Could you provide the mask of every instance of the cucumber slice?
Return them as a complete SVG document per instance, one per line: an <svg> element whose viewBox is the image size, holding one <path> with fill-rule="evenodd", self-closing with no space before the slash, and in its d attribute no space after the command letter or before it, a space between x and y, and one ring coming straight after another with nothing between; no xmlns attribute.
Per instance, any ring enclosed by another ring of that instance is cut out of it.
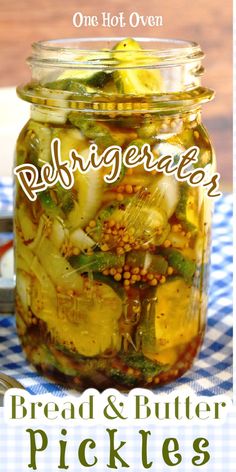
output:
<svg viewBox="0 0 236 472"><path fill-rule="evenodd" d="M133 198L127 206L124 217L124 220L128 226L135 229L135 237L140 239L145 243L149 243L153 244L158 245L162 244L166 238L169 232L170 228L165 211L160 207L151 206L153 202L153 200L150 202L147 198L147 201L137 198Z"/></svg>
<svg viewBox="0 0 236 472"><path fill-rule="evenodd" d="M37 358L33 361L37 364L40 364L46 366L48 365L49 369L53 366L57 370L68 376L74 376L79 375L78 370L72 360L60 351L50 346L50 350L47 345L41 345L43 346L38 346L36 352L33 352L33 356Z"/></svg>
<svg viewBox="0 0 236 472"><path fill-rule="evenodd" d="M32 290L32 282L33 280L31 276L26 272L17 268L16 276L17 274L16 285L17 295L19 296L22 308L23 308L23 313L25 322L30 325L31 323L30 315L29 311L30 303L30 294Z"/></svg>
<svg viewBox="0 0 236 472"><path fill-rule="evenodd" d="M165 283L158 286L156 290L152 292L149 304L146 304L146 309L142 323L140 327L142 348L143 353L149 357L158 359L159 354L170 353L171 348L179 349L179 348L192 340L198 334L198 313L192 313L193 293L192 287L187 284L182 278L176 277L169 280Z"/></svg>
<svg viewBox="0 0 236 472"><path fill-rule="evenodd" d="M98 89L103 89L112 79L112 72L103 70L101 64L101 69L98 69L99 63L104 62L104 59L109 60L109 55L107 51L105 59L102 51L99 53L92 53L88 56L82 56L76 59L82 64L79 68L75 69L66 70L61 74L58 77L55 81L45 84L45 87L50 89L57 90L63 90L82 94L82 95L88 92L94 92Z"/></svg>
<svg viewBox="0 0 236 472"><path fill-rule="evenodd" d="M112 276L106 276L104 275L100 272L94 272L93 275L93 279L96 281L101 282L111 287L119 296L122 300L125 300L127 295L126 296L126 292L122 285L118 282L116 282Z"/></svg>
<svg viewBox="0 0 236 472"><path fill-rule="evenodd" d="M166 249L162 249L162 251L163 255L167 258L169 265L173 267L184 279L186 282L191 283L196 270L196 263L192 260L184 256L183 255L180 251L179 251L175 249L170 248Z"/></svg>
<svg viewBox="0 0 236 472"><path fill-rule="evenodd" d="M166 370L167 366L162 365L156 362L154 362L144 356L142 353L134 352L135 353L123 354L121 355L121 359L127 366L139 371L140 371L143 376L147 378L153 377L160 373L161 372Z"/></svg>
<svg viewBox="0 0 236 472"><path fill-rule="evenodd" d="M134 387L138 384L139 380L139 378L129 374L125 371L123 371L117 368L108 369L110 370L108 374L111 379L112 379L113 383L117 384L117 383L123 386L130 387L130 388Z"/></svg>
<svg viewBox="0 0 236 472"><path fill-rule="evenodd" d="M47 191L40 192L38 196L40 202L45 212L49 217L53 217L57 216L62 217L63 215L56 203L51 196L51 195L50 191L46 190Z"/></svg>
<svg viewBox="0 0 236 472"><path fill-rule="evenodd" d="M20 208L16 208L16 224L20 227L24 241L32 241L35 237L37 232L37 228L35 224L32 221L32 216L28 207L23 203L18 207Z"/></svg>
<svg viewBox="0 0 236 472"><path fill-rule="evenodd" d="M167 268L168 268L168 264L164 257L160 255L157 255L146 252L140 251L131 251L127 256L126 263L132 267L143 267L144 269L148 269L149 271L153 271L160 274L166 274Z"/></svg>
<svg viewBox="0 0 236 472"><path fill-rule="evenodd" d="M170 241L172 246L172 247L182 249L186 248L188 244L188 240L185 236L178 232L173 232L171 231L168 235L168 241Z"/></svg>
<svg viewBox="0 0 236 472"><path fill-rule="evenodd" d="M103 181L100 170L91 170L87 173L83 174L77 170L74 173L74 184L75 196L73 192L74 201L73 202L73 208L67 214L68 221L71 229L82 228L93 218L101 204L103 185ZM61 141L61 156L63 161L69 159L69 153L71 149L75 149L81 155L86 159L89 154L89 143L78 129L66 129L56 129L53 133L53 137L58 137Z"/></svg>
<svg viewBox="0 0 236 472"><path fill-rule="evenodd" d="M71 94L63 90L51 90L45 86L37 87L35 91L39 96L39 97L45 99L42 101L46 104L42 106L36 105L31 105L31 115L33 120L40 122L47 123L64 124L67 119L67 108L68 104L67 100ZM58 108L58 100L60 100L60 105Z"/></svg>
<svg viewBox="0 0 236 472"><path fill-rule="evenodd" d="M67 216L74 206L74 201L71 192L62 188L59 183L50 190L46 190L39 193L38 197L45 212L49 217L54 217L58 216L59 218L63 218ZM51 196L53 192L55 199Z"/></svg>
<svg viewBox="0 0 236 472"><path fill-rule="evenodd" d="M30 120L28 124L28 131L26 140L27 152L29 153L30 161L41 167L44 164L50 162L51 158L51 149L52 131L49 126L43 124L36 121Z"/></svg>
<svg viewBox="0 0 236 472"><path fill-rule="evenodd" d="M104 62L108 63L111 58L111 54L107 51L93 52L91 51L88 56L80 56L75 59L82 65L79 68L75 69L66 70L58 76L58 81L70 80L73 85L73 81L75 81L86 86L97 88L103 88L112 78L112 72L104 70ZM101 68L98 68L100 64Z"/></svg>
<svg viewBox="0 0 236 472"><path fill-rule="evenodd" d="M59 251L62 245L65 240L66 234L67 233L63 223L61 222L64 221L58 218L54 218L52 221L51 231L50 235L50 239L53 243L55 247L56 247Z"/></svg>
<svg viewBox="0 0 236 472"><path fill-rule="evenodd" d="M159 70L155 69L150 70L139 65L140 61L145 64L145 66L151 65L148 56L135 39L128 38L121 41L114 47L113 54L114 59L119 62L119 66L123 65L124 69L115 70L113 74L116 86L119 93L141 95L151 94L160 92L163 88L162 78Z"/></svg>
<svg viewBox="0 0 236 472"><path fill-rule="evenodd" d="M68 116L69 121L76 127L80 129L82 133L86 138L91 139L100 147L98 148L104 149L112 145L118 145L122 146L125 142L127 138L126 134L112 129L106 125L90 118L86 117L80 113L75 112L71 112Z"/></svg>
<svg viewBox="0 0 236 472"><path fill-rule="evenodd" d="M158 202L165 211L168 219L172 216L175 210L178 203L179 197L179 186L177 180L172 176L161 175L160 177L156 179L154 184L150 188L151 196L152 194L154 199L156 195Z"/></svg>
<svg viewBox="0 0 236 472"><path fill-rule="evenodd" d="M80 273L92 271L98 272L113 267L122 267L125 262L125 258L123 254L119 256L113 253L109 252L96 252L92 255L86 255L82 254L78 256L73 256L69 258L70 264Z"/></svg>
<svg viewBox="0 0 236 472"><path fill-rule="evenodd" d="M90 289L81 293L76 299L71 297L70 301L65 298L64 302L64 316L60 316L60 323L58 323L58 314L52 315L48 323L49 328L58 342L84 356L91 357L99 355L103 353L107 350L119 350L121 343L121 337L119 333L118 321L122 312L122 301L118 294L109 286L99 281L91 281L91 285Z"/></svg>
<svg viewBox="0 0 236 472"><path fill-rule="evenodd" d="M80 228L75 230L71 233L69 238L71 243L76 247L83 251L96 245L95 241L90 237L81 229Z"/></svg>
<svg viewBox="0 0 236 472"><path fill-rule="evenodd" d="M53 84L64 85L64 90L74 91L74 92L83 90L79 86L83 84L90 87L99 88L103 88L112 78L112 72L98 71L86 69L82 69L78 70L70 70L65 72L59 76L59 80ZM64 84L63 81L67 81Z"/></svg>
<svg viewBox="0 0 236 472"><path fill-rule="evenodd" d="M180 197L175 212L177 217L181 222L183 226L187 231L196 232L199 227L199 216L198 201L199 197L198 195L199 189L192 187L185 183L180 184Z"/></svg>
<svg viewBox="0 0 236 472"><path fill-rule="evenodd" d="M65 79L58 80L51 82L45 84L44 87L51 90L61 90L69 92L79 93L83 96L86 92L86 89L84 85L81 84L79 80L68 78L63 78Z"/></svg>
<svg viewBox="0 0 236 472"><path fill-rule="evenodd" d="M83 287L83 280L81 276L75 271L66 259L62 257L60 253L54 244L50 240L46 238L42 238L39 243L34 249L34 252L43 268L52 281L55 286L60 286L67 290L81 290Z"/></svg>
<svg viewBox="0 0 236 472"><path fill-rule="evenodd" d="M75 181L75 187L78 193L77 199L74 203L74 207L68 216L68 221L71 229L83 228L87 225L89 221L93 219L95 215L101 204L102 196L102 187L103 183L102 178L98 170L90 171L86 174L82 174L78 171L74 173Z"/></svg>
<svg viewBox="0 0 236 472"><path fill-rule="evenodd" d="M193 129L185 128L187 129L183 129L183 131L177 134L175 134L171 137L168 140L171 146L180 146L185 150L195 145L196 145L194 138L193 131Z"/></svg>
<svg viewBox="0 0 236 472"><path fill-rule="evenodd" d="M150 243L158 245L162 244L166 238L170 230L170 226L167 220L165 212L162 208L155 207L151 205L148 199L146 200L135 196L124 200L121 204L118 202L106 207L98 214L97 221L97 227L94 229L93 236L96 241L100 240L103 222L110 219L124 226L127 230L131 229L134 230L135 238L140 240L144 243Z"/></svg>
<svg viewBox="0 0 236 472"><path fill-rule="evenodd" d="M41 106L33 106L32 104L31 109L31 118L37 122L48 123L61 124L65 124L67 120L67 111L64 110L59 108L53 108Z"/></svg>

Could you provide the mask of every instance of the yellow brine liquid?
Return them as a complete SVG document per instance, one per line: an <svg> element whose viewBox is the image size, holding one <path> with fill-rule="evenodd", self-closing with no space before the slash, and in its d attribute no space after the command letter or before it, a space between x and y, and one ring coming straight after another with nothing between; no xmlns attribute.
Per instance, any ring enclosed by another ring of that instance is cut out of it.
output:
<svg viewBox="0 0 236 472"><path fill-rule="evenodd" d="M103 180L107 168L95 169L83 174L77 170L74 175L74 185L70 190L63 188L59 183L39 193L35 201L29 201L20 185L16 182L15 220L17 328L27 357L39 370L59 382L78 389L115 387L125 391L137 386L152 388L173 380L189 369L202 341L206 317L211 215L211 201L202 186L192 186L160 171L146 171L142 164L132 168L122 166L119 178L110 185ZM198 87L168 92L168 81L161 67L145 67L148 55L140 44L128 38L119 42L107 51L109 67L93 68L103 56L102 49L93 53L87 68L66 69L62 64L59 74L49 72L44 81L34 80L19 91L19 95L33 103L31 118L20 133L16 148L16 165L31 163L40 171L43 165L51 162L51 141L56 138L60 140L62 161L68 161L70 150L74 149L86 159L91 145L96 143L99 155L109 146L118 145L124 151L131 145L141 146L148 144L154 156L171 155L177 165L182 152L195 145L200 149L198 163L187 169L214 167L214 157L207 133L201 123L200 102L204 89ZM87 52L76 52L76 59L83 61ZM133 59L132 69L126 65Z"/></svg>

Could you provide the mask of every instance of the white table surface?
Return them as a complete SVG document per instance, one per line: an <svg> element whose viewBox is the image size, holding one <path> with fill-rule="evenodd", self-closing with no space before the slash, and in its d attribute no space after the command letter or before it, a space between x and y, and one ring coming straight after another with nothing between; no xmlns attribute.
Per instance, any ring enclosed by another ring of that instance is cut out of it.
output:
<svg viewBox="0 0 236 472"><path fill-rule="evenodd" d="M5 87L0 89L0 176L9 176L12 172L14 152L15 145L17 137L20 131L29 118L29 113L30 105L17 97L15 87Z"/></svg>

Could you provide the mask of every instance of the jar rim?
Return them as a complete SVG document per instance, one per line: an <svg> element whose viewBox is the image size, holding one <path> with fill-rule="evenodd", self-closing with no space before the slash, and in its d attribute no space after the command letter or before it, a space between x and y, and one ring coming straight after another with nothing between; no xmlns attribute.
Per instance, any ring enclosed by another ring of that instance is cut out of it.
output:
<svg viewBox="0 0 236 472"><path fill-rule="evenodd" d="M105 112L109 109L118 112L121 103L122 112L139 111L148 108L153 111L162 110L175 110L179 108L199 107L203 103L211 99L213 95L212 91L201 86L200 78L204 71L201 62L204 55L200 47L196 42L178 39L141 37L141 38L104 37L98 38L67 38L44 40L33 43L33 54L27 61L32 69L32 81L25 86L20 86L17 90L20 97L32 103L44 106L68 108L76 108L86 111ZM144 80L148 81L149 77L160 77L157 90L147 87L133 92L131 87L125 91L120 88L115 91L109 88L102 90L90 83L72 93L63 89L47 86L52 82L57 83L58 77L69 78L77 77L86 76L86 69L89 74L98 72L110 77L120 77L120 68L126 75L126 69L131 76L138 77L137 82L141 81L140 72L144 70ZM160 71L151 76L145 69L160 69Z"/></svg>
<svg viewBox="0 0 236 472"><path fill-rule="evenodd" d="M187 111L193 109L199 109L201 105L213 99L214 95L214 91L204 87L199 87L193 91L188 93L181 93L165 94L152 96L147 99L128 95L117 95L116 100L112 101L112 95L108 95L101 96L93 94L82 96L74 95L66 100L63 96L63 92L45 89L41 89L41 95L37 93L37 86L35 90L33 84L29 84L25 86L23 85L17 87L17 93L20 98L36 106L48 107L52 109L57 108L68 110L81 111L89 113L106 114L112 113L124 115L128 115L131 113L153 113L157 112L162 113L175 113Z"/></svg>
<svg viewBox="0 0 236 472"><path fill-rule="evenodd" d="M119 58L125 59L127 52L126 50L116 50L115 55L117 61L114 57L114 51L113 47L119 42L126 39L125 37L84 37L80 38L66 38L43 40L32 43L33 55L27 59L30 64L40 62L43 66L68 65L74 68L86 67L86 65L95 69L102 66L106 67L119 68ZM204 54L199 44L193 41L179 39L165 38L134 37L133 39L144 47L140 50L129 48L128 55L135 51L136 61L130 65L130 57L126 59L129 64L129 68L137 67L137 61L139 67L162 67L168 65L183 64L202 59ZM113 56L111 58L111 52L113 52ZM100 56L95 57L96 53Z"/></svg>

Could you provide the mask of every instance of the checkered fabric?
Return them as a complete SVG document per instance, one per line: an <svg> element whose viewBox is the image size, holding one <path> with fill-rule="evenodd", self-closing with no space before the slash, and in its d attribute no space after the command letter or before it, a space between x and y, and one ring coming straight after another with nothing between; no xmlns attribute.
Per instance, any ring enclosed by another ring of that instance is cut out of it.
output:
<svg viewBox="0 0 236 472"><path fill-rule="evenodd" d="M5 178L0 177L0 211L11 211L12 209L13 198L12 179L11 177L3 177Z"/></svg>
<svg viewBox="0 0 236 472"><path fill-rule="evenodd" d="M187 387L197 394L212 396L218 394L225 394L232 395L232 271L233 255L232 242L232 195L227 194L216 202L213 223L213 239L208 316L208 324L205 339L199 356L192 369L181 378L169 385L162 388L160 392L166 393L173 390L177 393L184 391ZM1 371L18 379L31 394L41 394L49 392L59 396L65 396L72 392L54 384L38 374L34 369L25 359L16 334L14 316L0 316L0 367ZM0 210L12 209L12 185L10 179L1 179L0 184Z"/></svg>

